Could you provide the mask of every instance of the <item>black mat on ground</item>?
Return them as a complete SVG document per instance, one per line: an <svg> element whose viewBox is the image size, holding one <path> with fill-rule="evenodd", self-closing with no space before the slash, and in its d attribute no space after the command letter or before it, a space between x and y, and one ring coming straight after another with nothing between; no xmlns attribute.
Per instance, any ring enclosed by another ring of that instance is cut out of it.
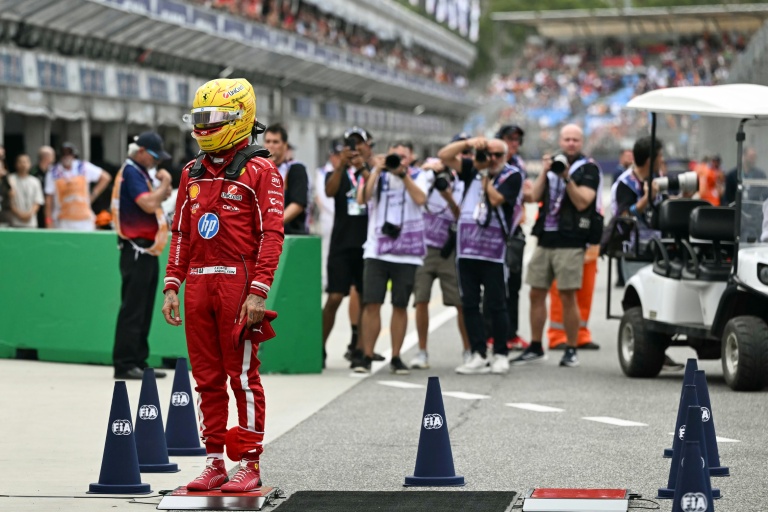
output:
<svg viewBox="0 0 768 512"><path fill-rule="evenodd" d="M504 512L511 508L512 503L516 496L515 492L446 490L447 491L376 491L372 492L356 491L352 492L342 491L300 491L291 495L289 499L277 507L277 512L349 512L372 511L399 512L434 512L464 510L470 510L474 512Z"/></svg>

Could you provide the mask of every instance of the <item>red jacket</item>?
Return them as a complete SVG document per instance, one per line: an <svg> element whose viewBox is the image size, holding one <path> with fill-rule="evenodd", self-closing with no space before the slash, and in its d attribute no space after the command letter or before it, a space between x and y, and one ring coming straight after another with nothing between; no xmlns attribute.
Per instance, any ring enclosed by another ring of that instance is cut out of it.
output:
<svg viewBox="0 0 768 512"><path fill-rule="evenodd" d="M256 157L247 162L239 177L234 180L225 179L225 169L239 147L217 155L215 164L210 154L203 161L204 173L197 179L189 178L189 170L195 161L188 163L182 172L172 229L172 237L165 281L164 292L169 289L177 291L189 273L208 273L215 269L216 273L235 273L233 266L239 276L244 268L250 284L250 292L266 298L271 287L281 252L284 237L283 220L283 179L273 163L265 158Z"/></svg>

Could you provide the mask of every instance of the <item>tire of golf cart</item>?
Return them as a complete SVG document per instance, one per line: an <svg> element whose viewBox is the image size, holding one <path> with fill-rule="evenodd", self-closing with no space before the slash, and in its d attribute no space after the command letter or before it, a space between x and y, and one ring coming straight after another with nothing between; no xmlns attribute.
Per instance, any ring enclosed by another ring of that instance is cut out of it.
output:
<svg viewBox="0 0 768 512"><path fill-rule="evenodd" d="M722 367L725 381L734 391L757 391L762 389L768 380L768 326L761 318L753 316L739 316L731 319L726 325L723 333L721 347Z"/></svg>
<svg viewBox="0 0 768 512"><path fill-rule="evenodd" d="M634 378L649 378L656 377L660 372L664 362L665 352L668 342L663 335L651 332L646 329L643 320L641 307L634 307L625 311L620 323L618 337L618 353L620 365L626 376Z"/></svg>

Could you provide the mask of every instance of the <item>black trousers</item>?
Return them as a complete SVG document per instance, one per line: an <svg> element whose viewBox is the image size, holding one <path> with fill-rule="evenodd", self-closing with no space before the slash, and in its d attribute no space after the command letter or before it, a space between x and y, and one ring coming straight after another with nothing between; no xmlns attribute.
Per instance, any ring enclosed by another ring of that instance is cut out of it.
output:
<svg viewBox="0 0 768 512"><path fill-rule="evenodd" d="M158 257L137 251L129 241L120 240L120 271L122 279L121 296L121 306L118 314L113 352L113 362L116 373L125 372L134 367L145 368L147 364L146 360L149 354L148 338L156 296L159 271ZM137 245L147 245L141 240L136 240Z"/></svg>
<svg viewBox="0 0 768 512"><path fill-rule="evenodd" d="M484 309L491 319L491 329L494 339L494 354L508 354L506 342L509 329L509 322L507 312L506 283L503 264L479 260L460 258L458 262L458 275L466 328L472 350L485 356L487 352L483 322L483 317L480 311L481 287L484 300Z"/></svg>

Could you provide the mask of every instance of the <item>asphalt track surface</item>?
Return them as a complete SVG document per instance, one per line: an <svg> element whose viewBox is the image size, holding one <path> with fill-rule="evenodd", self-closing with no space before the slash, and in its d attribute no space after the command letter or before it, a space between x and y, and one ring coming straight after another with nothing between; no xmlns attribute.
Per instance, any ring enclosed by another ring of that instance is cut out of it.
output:
<svg viewBox="0 0 768 512"><path fill-rule="evenodd" d="M507 376L459 376L453 371L460 359L460 344L454 321L440 304L433 304L433 318L445 320L430 336L430 369L402 377L389 374L388 365L367 378L352 377L341 357L347 340L344 309L340 309L337 326L329 346L329 369L321 376L264 376L268 405L268 442L262 461L266 484L277 486L289 493L301 490L401 490L404 477L413 473L428 375L438 376L445 394L444 401L456 471L466 478L466 490L508 490L520 492L536 487L626 487L654 500L657 488L666 486L670 461L660 456L671 444L683 372L669 373L650 380L628 379L621 373L616 354L617 321L605 321L605 262L601 262L590 325L601 351L580 351L581 368L559 368L560 352L551 352L548 362L512 368ZM147 497L96 498L85 494L89 483L97 481L112 390L111 367L0 360L0 511L55 510L153 510L159 500L154 493ZM736 442L719 442L721 464L729 467L732 477L713 479L713 486L721 488L723 498L714 503L716 511L767 511L768 392L735 393L724 384L719 361L699 361L699 367L707 372L717 436ZM142 474L155 492L184 484L201 471L203 458L172 458L182 469L178 474ZM171 376L157 381L163 407L172 382ZM670 354L680 362L695 354L688 348L672 348ZM128 382L131 407L136 407L140 382ZM583 419L601 417L641 424L625 426ZM559 410L543 412L506 404L533 404ZM520 317L527 319L528 310L524 286ZM387 350L388 334L384 330L376 349ZM660 510L671 510L671 501L660 501ZM403 358L407 362L416 351L412 347ZM520 333L529 336L526 320ZM655 507L645 501L637 506ZM384 326L389 318L384 308Z"/></svg>

